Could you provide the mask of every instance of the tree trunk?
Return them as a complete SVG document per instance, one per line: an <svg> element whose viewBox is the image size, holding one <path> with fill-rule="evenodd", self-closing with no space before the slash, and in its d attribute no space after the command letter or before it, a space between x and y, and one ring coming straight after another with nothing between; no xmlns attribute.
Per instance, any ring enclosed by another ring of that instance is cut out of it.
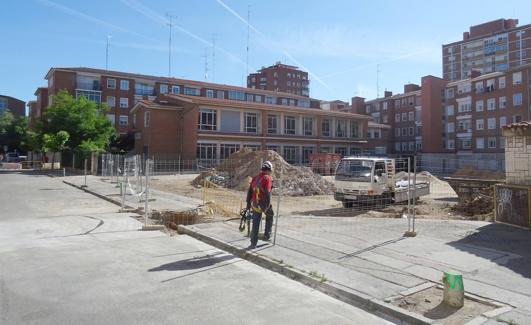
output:
<svg viewBox="0 0 531 325"><path fill-rule="evenodd" d="M51 168L52 172L54 170L55 158L55 150L52 155L52 163Z"/></svg>

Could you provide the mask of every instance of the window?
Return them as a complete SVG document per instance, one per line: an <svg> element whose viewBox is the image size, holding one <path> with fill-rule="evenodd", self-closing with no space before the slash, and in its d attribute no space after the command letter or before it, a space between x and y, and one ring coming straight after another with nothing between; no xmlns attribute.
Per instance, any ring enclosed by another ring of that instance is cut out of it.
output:
<svg viewBox="0 0 531 325"><path fill-rule="evenodd" d="M499 118L499 120L500 128L506 125L507 125L507 117L505 116L503 116Z"/></svg>
<svg viewBox="0 0 531 325"><path fill-rule="evenodd" d="M522 93L517 93L513 94L513 106L518 106L522 105Z"/></svg>
<svg viewBox="0 0 531 325"><path fill-rule="evenodd" d="M458 123L458 131L461 132L471 132L471 121L469 120L460 120Z"/></svg>
<svg viewBox="0 0 531 325"><path fill-rule="evenodd" d="M512 77L513 83L513 85L518 85L522 83L522 72L521 71L513 73Z"/></svg>
<svg viewBox="0 0 531 325"><path fill-rule="evenodd" d="M401 117L402 122L407 121L407 113L403 112L405 113L402 113L402 119Z"/></svg>
<svg viewBox="0 0 531 325"><path fill-rule="evenodd" d="M107 114L106 116L109 121L110 121L113 126L115 125L115 115L113 114Z"/></svg>
<svg viewBox="0 0 531 325"><path fill-rule="evenodd" d="M217 159L217 145L214 143L198 143L197 146L197 159L206 160L212 160Z"/></svg>
<svg viewBox="0 0 531 325"><path fill-rule="evenodd" d="M396 142L395 145L395 151L400 151L401 149L401 147L400 142Z"/></svg>
<svg viewBox="0 0 531 325"><path fill-rule="evenodd" d="M160 94L164 94L168 93L168 85L166 84L160 84L159 88L160 90Z"/></svg>
<svg viewBox="0 0 531 325"><path fill-rule="evenodd" d="M488 99L487 100L487 110L495 110L496 106L496 99L494 98L490 98Z"/></svg>
<svg viewBox="0 0 531 325"><path fill-rule="evenodd" d="M415 149L415 142L409 142L408 145L408 150L410 151L414 151Z"/></svg>
<svg viewBox="0 0 531 325"><path fill-rule="evenodd" d="M135 112L133 115L133 128L137 128L136 127L137 116Z"/></svg>
<svg viewBox="0 0 531 325"><path fill-rule="evenodd" d="M304 117L303 120L303 135L308 136L312 136L313 134L313 118L309 117Z"/></svg>
<svg viewBox="0 0 531 325"><path fill-rule="evenodd" d="M408 130L409 137L410 136L414 136L414 129L413 127L409 127Z"/></svg>
<svg viewBox="0 0 531 325"><path fill-rule="evenodd" d="M484 101L482 100L477 100L476 103L476 111L478 112L482 112L484 109Z"/></svg>
<svg viewBox="0 0 531 325"><path fill-rule="evenodd" d="M323 136L327 136L327 137L331 135L331 120L327 119L323 119L321 123L321 135Z"/></svg>
<svg viewBox="0 0 531 325"><path fill-rule="evenodd" d="M388 123L388 115L383 115L382 118L382 122L386 124Z"/></svg>
<svg viewBox="0 0 531 325"><path fill-rule="evenodd" d="M251 94L245 94L246 98L246 101L248 101L252 102L253 100L253 95Z"/></svg>
<svg viewBox="0 0 531 325"><path fill-rule="evenodd" d="M213 98L214 96L214 90L208 89L206 91L206 96L209 98Z"/></svg>
<svg viewBox="0 0 531 325"><path fill-rule="evenodd" d="M232 154L240 149L240 145L238 144L220 144L220 159L223 160L228 159Z"/></svg>
<svg viewBox="0 0 531 325"><path fill-rule="evenodd" d="M284 146L283 150L284 158L288 163L297 163L298 161L298 147L294 146Z"/></svg>
<svg viewBox="0 0 531 325"><path fill-rule="evenodd" d="M115 89L116 87L116 79L107 79L107 88L110 89Z"/></svg>
<svg viewBox="0 0 531 325"><path fill-rule="evenodd" d="M447 140L447 148L450 149L455 149L455 140Z"/></svg>
<svg viewBox="0 0 531 325"><path fill-rule="evenodd" d="M107 106L111 107L111 108L115 107L115 97L113 96L107 96Z"/></svg>
<svg viewBox="0 0 531 325"><path fill-rule="evenodd" d="M304 146L302 148L302 163L306 164L309 162L309 158L310 154L314 153L316 148L309 146L310 147Z"/></svg>
<svg viewBox="0 0 531 325"><path fill-rule="evenodd" d="M476 138L476 149L483 149L485 148L484 143L484 139L483 137L480 137Z"/></svg>
<svg viewBox="0 0 531 325"><path fill-rule="evenodd" d="M120 90L129 90L129 80L120 80Z"/></svg>
<svg viewBox="0 0 531 325"><path fill-rule="evenodd" d="M276 97L266 96L265 98L265 102L268 104L276 104Z"/></svg>
<svg viewBox="0 0 531 325"><path fill-rule="evenodd" d="M351 121L350 123L351 131L351 137L354 138L359 138L361 134L360 126L359 122L355 121Z"/></svg>
<svg viewBox="0 0 531 325"><path fill-rule="evenodd" d="M101 101L101 92L97 91L81 90L76 90L76 99L83 97L90 101L93 101L99 104ZM51 105L53 97L53 96L49 95L49 105Z"/></svg>
<svg viewBox="0 0 531 325"><path fill-rule="evenodd" d="M151 112L148 111L144 112L144 127L150 127L150 113Z"/></svg>
<svg viewBox="0 0 531 325"><path fill-rule="evenodd" d="M487 125L488 129L496 129L496 118L488 118L487 121L488 122Z"/></svg>
<svg viewBox="0 0 531 325"><path fill-rule="evenodd" d="M289 99L289 105L291 106L295 106L296 105L296 101L293 99Z"/></svg>
<svg viewBox="0 0 531 325"><path fill-rule="evenodd" d="M483 93L484 91L483 81L480 81L475 83L475 87L476 93Z"/></svg>
<svg viewBox="0 0 531 325"><path fill-rule="evenodd" d="M286 98L281 98L281 105L288 105L288 99Z"/></svg>
<svg viewBox="0 0 531 325"><path fill-rule="evenodd" d="M243 91L229 90L228 93L228 98L231 100L238 100L242 101L245 100L245 94Z"/></svg>
<svg viewBox="0 0 531 325"><path fill-rule="evenodd" d="M398 114L395 114L395 122L400 122L401 121L399 112Z"/></svg>
<svg viewBox="0 0 531 325"><path fill-rule="evenodd" d="M347 148L345 147L336 147L334 152L337 154L338 154L342 157L346 156L347 152Z"/></svg>
<svg viewBox="0 0 531 325"><path fill-rule="evenodd" d="M405 127L401 129L402 131L402 136L407 136L407 127L406 129Z"/></svg>
<svg viewBox="0 0 531 325"><path fill-rule="evenodd" d="M502 89L506 87L506 80L504 75L503 77L499 77L498 80L499 88Z"/></svg>
<svg viewBox="0 0 531 325"><path fill-rule="evenodd" d="M401 133L400 131L402 130L399 128L395 128L395 137L400 137Z"/></svg>
<svg viewBox="0 0 531 325"><path fill-rule="evenodd" d="M152 85L147 84L143 83L137 83L139 82L135 83L135 95L150 96L156 95L154 93L154 86Z"/></svg>
<svg viewBox="0 0 531 325"><path fill-rule="evenodd" d="M495 79L490 79L486 81L486 92L493 92L495 89L494 83L495 85Z"/></svg>
<svg viewBox="0 0 531 325"><path fill-rule="evenodd" d="M464 149L471 149L471 140L470 138L467 138L459 140L461 141L461 148Z"/></svg>
<svg viewBox="0 0 531 325"><path fill-rule="evenodd" d="M244 120L245 124L244 127L244 131L247 133L256 133L258 132L257 123L257 113L245 112L244 115Z"/></svg>
<svg viewBox="0 0 531 325"><path fill-rule="evenodd" d="M346 121L344 120L338 119L340 120L336 120L336 129L335 136L338 137L346 137Z"/></svg>
<svg viewBox="0 0 531 325"><path fill-rule="evenodd" d="M196 96L200 96L200 89L198 88L184 87L184 93L185 95Z"/></svg>
<svg viewBox="0 0 531 325"><path fill-rule="evenodd" d="M448 116L453 116L454 114L454 106L452 105L448 105L446 108L447 117Z"/></svg>
<svg viewBox="0 0 531 325"><path fill-rule="evenodd" d="M217 98L220 99L224 99L225 97L225 91L219 90L217 90Z"/></svg>
<svg viewBox="0 0 531 325"><path fill-rule="evenodd" d="M402 151L407 151L408 149L408 144L409 143L405 142L400 143L402 144Z"/></svg>
<svg viewBox="0 0 531 325"><path fill-rule="evenodd" d="M415 119L414 112L409 112L408 115L408 120L410 121L414 121Z"/></svg>
<svg viewBox="0 0 531 325"><path fill-rule="evenodd" d="M121 97L120 100L120 108L127 108L129 107L128 98Z"/></svg>
<svg viewBox="0 0 531 325"><path fill-rule="evenodd" d="M200 109L199 116L199 121L198 126L199 130L210 130L214 131L217 130L217 112L216 110L208 109Z"/></svg>
<svg viewBox="0 0 531 325"><path fill-rule="evenodd" d="M449 89L445 89L445 97L449 99L449 98L453 98L454 96L454 89L452 88L447 88Z"/></svg>
<svg viewBox="0 0 531 325"><path fill-rule="evenodd" d="M484 119L479 119L477 120L476 121L476 130L484 130Z"/></svg>
<svg viewBox="0 0 531 325"><path fill-rule="evenodd" d="M499 98L499 105L500 109L505 109L506 107L506 98L507 97L503 96Z"/></svg>
<svg viewBox="0 0 531 325"><path fill-rule="evenodd" d="M128 124L128 116L126 115L120 115L119 120L119 125L122 126L127 126Z"/></svg>
<svg viewBox="0 0 531 325"><path fill-rule="evenodd" d="M497 148L497 138L495 137L488 137L488 147L489 149L493 149Z"/></svg>
<svg viewBox="0 0 531 325"><path fill-rule="evenodd" d="M470 112L471 110L471 105L470 101L463 101L458 103L458 112L461 113L466 112Z"/></svg>
<svg viewBox="0 0 531 325"><path fill-rule="evenodd" d="M518 123L522 121L522 117L520 115L516 115L514 116L513 117L513 123Z"/></svg>
<svg viewBox="0 0 531 325"><path fill-rule="evenodd" d="M292 116L285 116L284 118L284 122L285 126L284 129L284 134L288 134L292 135L296 134L296 118Z"/></svg>
<svg viewBox="0 0 531 325"><path fill-rule="evenodd" d="M455 132L455 126L454 122L451 122L447 124L447 131L448 133L452 133Z"/></svg>
<svg viewBox="0 0 531 325"><path fill-rule="evenodd" d="M395 108L400 108L400 100L395 100Z"/></svg>
<svg viewBox="0 0 531 325"><path fill-rule="evenodd" d="M262 102L263 96L261 95L255 95L255 102Z"/></svg>
<svg viewBox="0 0 531 325"><path fill-rule="evenodd" d="M277 134L278 132L278 122L279 118L278 115L270 114L268 114L268 134Z"/></svg>
<svg viewBox="0 0 531 325"><path fill-rule="evenodd" d="M180 87L175 85L174 84L171 88L172 92L172 94L180 94Z"/></svg>

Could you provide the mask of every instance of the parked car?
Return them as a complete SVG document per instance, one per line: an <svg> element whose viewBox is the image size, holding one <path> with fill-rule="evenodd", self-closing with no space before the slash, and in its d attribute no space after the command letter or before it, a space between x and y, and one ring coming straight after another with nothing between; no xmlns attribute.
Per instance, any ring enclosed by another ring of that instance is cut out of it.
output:
<svg viewBox="0 0 531 325"><path fill-rule="evenodd" d="M20 162L20 157L18 153L11 152L6 154L5 161L8 163L15 163Z"/></svg>

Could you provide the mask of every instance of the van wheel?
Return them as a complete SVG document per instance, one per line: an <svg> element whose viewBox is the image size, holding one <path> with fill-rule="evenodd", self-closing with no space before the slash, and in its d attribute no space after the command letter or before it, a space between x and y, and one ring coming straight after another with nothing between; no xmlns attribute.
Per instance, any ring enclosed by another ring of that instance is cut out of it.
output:
<svg viewBox="0 0 531 325"><path fill-rule="evenodd" d="M351 201L342 201L342 204L344 208L352 208L353 206L353 202Z"/></svg>

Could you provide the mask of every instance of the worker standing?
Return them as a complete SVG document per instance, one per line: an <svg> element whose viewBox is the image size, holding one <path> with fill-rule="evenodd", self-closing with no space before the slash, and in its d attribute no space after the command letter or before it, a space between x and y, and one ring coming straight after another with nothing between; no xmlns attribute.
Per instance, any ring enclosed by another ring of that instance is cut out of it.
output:
<svg viewBox="0 0 531 325"><path fill-rule="evenodd" d="M270 174L271 174L273 167L272 163L270 161L266 161L262 164L260 173L256 176L252 178L247 195L247 209L251 210L253 215L252 218L253 222L250 236L251 242L250 249L255 249L258 241L258 235L262 214L262 213L266 213L266 222L264 234L264 239L269 240L270 239L273 222L273 216L274 214L271 205L271 196L272 182Z"/></svg>

